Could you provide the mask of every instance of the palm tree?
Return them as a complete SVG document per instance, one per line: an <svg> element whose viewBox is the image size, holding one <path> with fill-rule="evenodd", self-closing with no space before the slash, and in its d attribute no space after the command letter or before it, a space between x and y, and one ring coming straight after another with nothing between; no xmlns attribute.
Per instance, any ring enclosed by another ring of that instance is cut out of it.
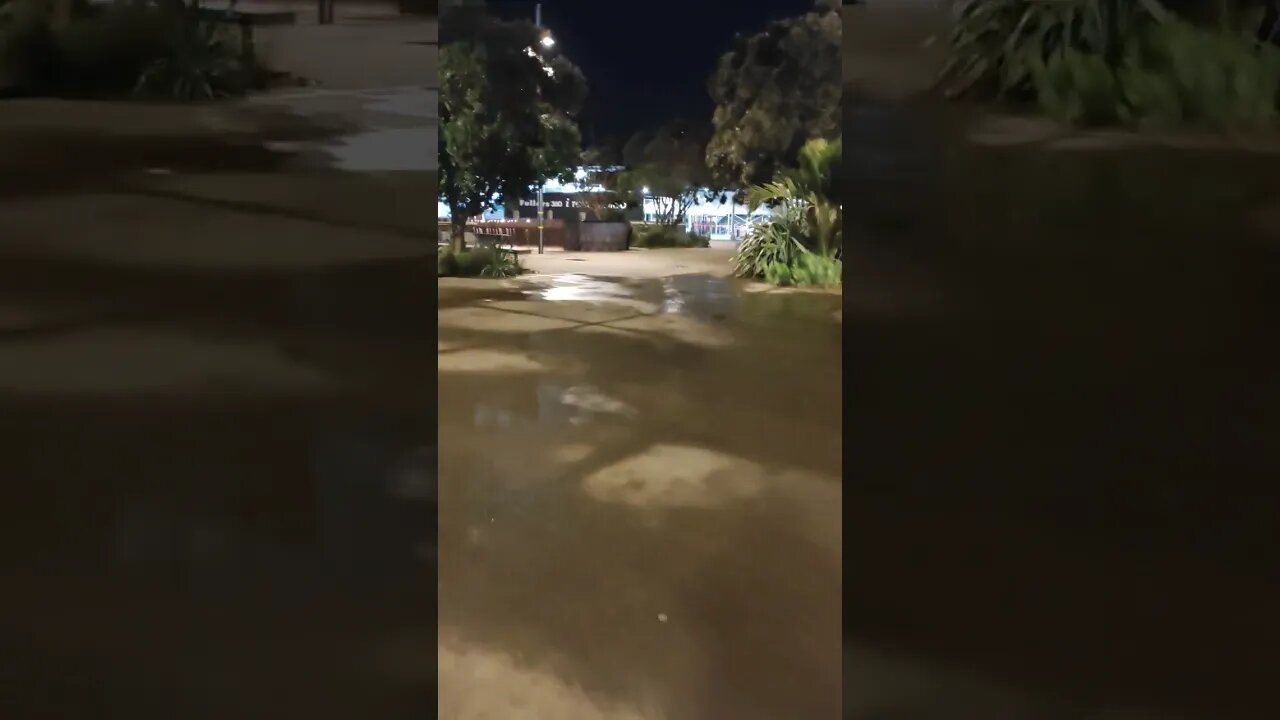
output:
<svg viewBox="0 0 1280 720"><path fill-rule="evenodd" d="M833 140L823 139L810 139L800 150L798 167L780 173L776 180L749 188L746 194L747 205L753 211L762 205L781 205L802 210L806 218L809 237L801 240L802 244L815 250L824 256L830 256L839 252L842 236L842 209L837 196L835 172L842 158L842 140L838 138Z"/></svg>

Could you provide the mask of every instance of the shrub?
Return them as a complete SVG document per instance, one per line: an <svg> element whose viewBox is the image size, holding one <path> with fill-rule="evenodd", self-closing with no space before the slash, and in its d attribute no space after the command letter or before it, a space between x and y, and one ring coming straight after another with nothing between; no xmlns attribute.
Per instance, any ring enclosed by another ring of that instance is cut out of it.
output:
<svg viewBox="0 0 1280 720"><path fill-rule="evenodd" d="M1110 66L1117 63L1129 38L1153 18L1165 17L1166 13L1156 0L959 0L955 5L950 57L939 77L950 96L972 93L988 96L1033 99L1035 95L1034 78L1037 68L1064 51L1073 50L1103 57Z"/></svg>
<svg viewBox="0 0 1280 720"><path fill-rule="evenodd" d="M1272 45L1259 43L1236 32L1199 28L1182 21L1171 21L1154 28L1131 47L1118 74L1125 98L1135 119L1158 124L1190 123L1222 129L1234 129L1263 126L1274 122L1280 97L1280 50Z"/></svg>
<svg viewBox="0 0 1280 720"><path fill-rule="evenodd" d="M689 240L689 247L710 248L711 236L694 232L687 232L686 236Z"/></svg>
<svg viewBox="0 0 1280 720"><path fill-rule="evenodd" d="M64 92L102 94L124 94L132 91L147 66L156 59L168 55L172 40L169 36L169 20L159 6L150 3L116 2L91 15L76 18L57 34L61 65L57 89Z"/></svg>
<svg viewBox="0 0 1280 720"><path fill-rule="evenodd" d="M255 69L244 66L236 42L230 39L231 28L201 16L199 1L193 0L189 6L181 0L159 0L167 44L163 53L151 59L138 75L134 90L138 94L181 100L200 100L239 94L249 89Z"/></svg>
<svg viewBox="0 0 1280 720"><path fill-rule="evenodd" d="M1046 113L1063 121L1084 125L1097 125L1113 123L1126 116L1123 91L1115 73L1100 56L1072 50L1067 50L1056 55L1047 63L1039 63L1034 71L1034 84L1039 104Z"/></svg>
<svg viewBox="0 0 1280 720"><path fill-rule="evenodd" d="M1260 126L1274 121L1280 99L1280 49L1258 40L1262 14L1245 12L1246 2L1221 2L1212 26L1198 26L1176 17L1157 0L959 0L950 57L939 78L951 96L973 93L990 97L1035 101L1046 113L1074 123L1098 124L1129 120L1162 124L1193 123L1222 129ZM1183 2L1175 4L1178 10L1193 10L1203 3Z"/></svg>
<svg viewBox="0 0 1280 720"><path fill-rule="evenodd" d="M774 262L767 265L762 276L765 281L780 286L798 286L831 287L842 284L842 262L838 259L824 256L805 251L790 263Z"/></svg>
<svg viewBox="0 0 1280 720"><path fill-rule="evenodd" d="M460 264L460 272L469 274L473 273L482 277L505 278L519 275L521 271L518 257L515 253L487 248L478 248L468 252Z"/></svg>
<svg viewBox="0 0 1280 720"><path fill-rule="evenodd" d="M30 91L39 88L58 73L58 55L57 42L51 26L51 7L47 0L14 0L0 5L0 85L6 85L22 91Z"/></svg>
<svg viewBox="0 0 1280 720"><path fill-rule="evenodd" d="M8 66L10 75L18 73L26 91L53 94L111 96L132 94L178 100L196 100L245 93L258 78L257 68L244 67L232 29L203 14L197 0L119 0L103 7L82 8L63 28L51 29L47 0L14 0L4 6L1 15L18 17L17 6L40 8L40 12L28 12L17 41L9 39L18 26L10 20L8 30L0 30L0 66Z"/></svg>
<svg viewBox="0 0 1280 720"><path fill-rule="evenodd" d="M521 271L518 256L511 252L492 248L479 247L455 253L451 250L443 249L438 253L437 264L438 276L477 277L506 278L519 275Z"/></svg>
<svg viewBox="0 0 1280 720"><path fill-rule="evenodd" d="M769 268L776 265L791 266L800 255L806 252L802 239L807 233L807 220L804 208L792 206L778 209L770 220L753 225L739 244L733 259L735 274L744 277L765 277Z"/></svg>
<svg viewBox="0 0 1280 720"><path fill-rule="evenodd" d="M443 248L439 250L437 257L437 273L439 277L457 276L458 272L458 263L456 255L449 248Z"/></svg>
<svg viewBox="0 0 1280 720"><path fill-rule="evenodd" d="M634 226L632 245L641 248L707 248L710 244L710 238L705 235L689 232L679 226L656 224Z"/></svg>
<svg viewBox="0 0 1280 720"><path fill-rule="evenodd" d="M842 260L835 258L821 255L814 253L804 253L797 261L792 270L792 279L796 285L828 287L842 285Z"/></svg>

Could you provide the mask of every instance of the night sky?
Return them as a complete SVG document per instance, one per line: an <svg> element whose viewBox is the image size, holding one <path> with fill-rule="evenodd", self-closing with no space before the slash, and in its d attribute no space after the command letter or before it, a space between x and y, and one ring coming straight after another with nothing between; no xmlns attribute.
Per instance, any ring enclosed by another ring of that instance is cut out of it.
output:
<svg viewBox="0 0 1280 720"><path fill-rule="evenodd" d="M768 21L802 13L813 7L813 0L642 0L625 4L606 0L542 0L542 20L558 41L558 47L583 70L591 89L580 123L587 145L614 138L619 144L637 130L654 127L680 116L696 122L709 122L713 107L705 86L721 54L730 48L736 32L751 34L764 28ZM520 16L533 20L535 3L530 0L491 0L490 7L503 17Z"/></svg>

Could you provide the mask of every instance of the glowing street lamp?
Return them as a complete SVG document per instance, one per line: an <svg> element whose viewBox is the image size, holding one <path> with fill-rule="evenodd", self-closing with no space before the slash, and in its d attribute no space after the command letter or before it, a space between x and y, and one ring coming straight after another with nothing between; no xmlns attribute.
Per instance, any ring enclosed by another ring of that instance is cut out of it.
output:
<svg viewBox="0 0 1280 720"><path fill-rule="evenodd" d="M543 36L540 41L541 46L545 49L550 49L554 47L556 43L555 39L548 33Z"/></svg>

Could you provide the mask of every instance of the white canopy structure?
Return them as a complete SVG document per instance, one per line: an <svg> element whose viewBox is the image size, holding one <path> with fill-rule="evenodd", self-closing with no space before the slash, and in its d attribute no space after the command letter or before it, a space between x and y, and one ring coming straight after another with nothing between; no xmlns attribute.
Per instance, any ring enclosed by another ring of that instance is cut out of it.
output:
<svg viewBox="0 0 1280 720"><path fill-rule="evenodd" d="M687 230L708 236L715 240L736 242L741 240L751 225L769 217L772 211L764 206L752 212L744 205L737 202L733 193L725 193L724 202L712 201L698 200L687 209L684 226ZM557 180L549 180L541 187L545 194L570 194L600 192L604 190L603 186L586 182L590 172L599 168L578 168L575 181L565 183ZM643 216L646 221L653 221L659 216L660 212L654 199L646 196L643 201ZM500 207L484 214L484 219L496 220L504 217L504 209ZM450 217L449 207L438 201L438 218L445 219Z"/></svg>
<svg viewBox="0 0 1280 720"><path fill-rule="evenodd" d="M689 231L709 236L714 240L740 241L751 225L769 217L772 211L762 206L753 213L744 205L738 203L732 193L728 193L725 202L714 201L708 202L700 199L690 206L686 213L685 228ZM651 220L659 214L656 203L647 197L644 202L644 214L646 221Z"/></svg>

